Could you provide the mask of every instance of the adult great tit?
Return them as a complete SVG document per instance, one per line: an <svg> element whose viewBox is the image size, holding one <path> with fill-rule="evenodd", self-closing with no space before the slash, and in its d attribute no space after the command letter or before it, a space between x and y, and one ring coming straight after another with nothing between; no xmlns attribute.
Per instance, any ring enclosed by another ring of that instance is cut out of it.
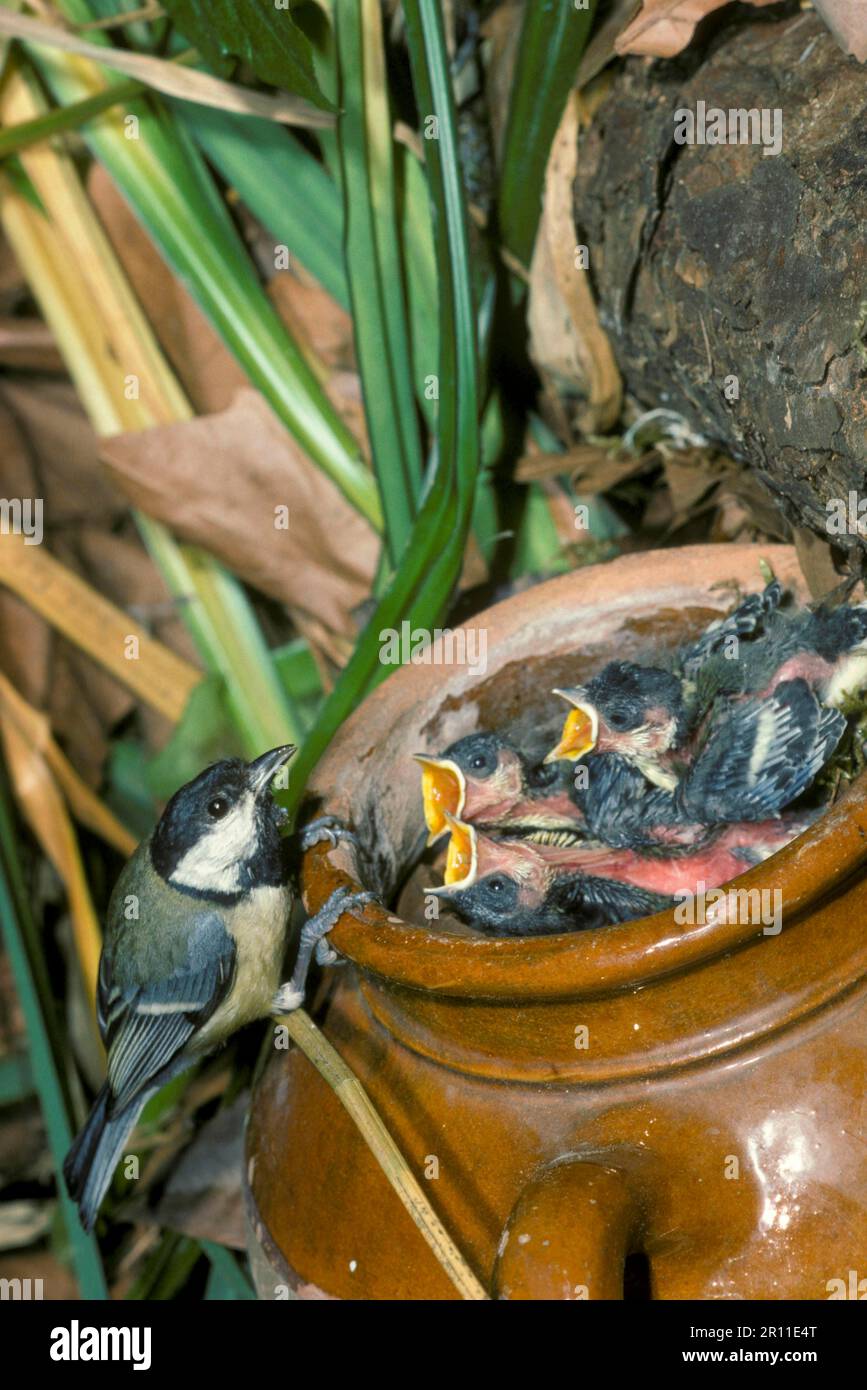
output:
<svg viewBox="0 0 867 1390"><path fill-rule="evenodd" d="M124 1145L144 1105L156 1091L247 1023L300 1006L312 954L327 962L325 936L342 914L370 898L341 890L304 926L292 980L278 991L292 899L281 834L286 815L269 794L273 778L296 750L285 744L248 763L235 759L215 763L173 795L152 834L141 843L121 873L110 900L98 977L97 1018L107 1053L107 1078L63 1166L69 1194L78 1202L83 1227L91 1229ZM336 834L323 820L308 826L302 838L303 846Z"/></svg>

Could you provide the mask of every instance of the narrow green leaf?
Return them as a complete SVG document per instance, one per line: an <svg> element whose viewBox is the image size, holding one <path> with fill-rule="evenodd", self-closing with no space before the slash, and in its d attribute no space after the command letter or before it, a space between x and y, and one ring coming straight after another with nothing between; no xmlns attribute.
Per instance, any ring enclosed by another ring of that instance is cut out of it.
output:
<svg viewBox="0 0 867 1390"><path fill-rule="evenodd" d="M416 396L429 427L435 429L437 410L437 376L439 368L439 347L437 263L427 182L423 168L413 151L399 145L396 149L397 189L402 243L406 260L406 285L411 341L412 372Z"/></svg>
<svg viewBox="0 0 867 1390"><path fill-rule="evenodd" d="M348 0L335 12L342 112L338 124L345 212L345 259L352 303L355 337L368 427L386 526L386 543L392 564L399 560L415 515L422 474L422 457L414 395L395 190L392 130L379 0Z"/></svg>
<svg viewBox="0 0 867 1390"><path fill-rule="evenodd" d="M113 84L97 95L59 108L46 115L3 129L0 133L0 159L4 159L15 153L63 132L79 128L95 116L120 103L128 101L142 92L142 85L132 78Z"/></svg>
<svg viewBox="0 0 867 1390"><path fill-rule="evenodd" d="M526 265L530 259L540 216L544 178L552 140L562 116L566 99L591 30L597 0L589 0L587 9L576 9L574 0L539 0L526 4L515 69L502 162L499 209L499 230L502 243Z"/></svg>
<svg viewBox="0 0 867 1390"><path fill-rule="evenodd" d="M174 1298L185 1286L202 1256L202 1249L197 1241L174 1232L167 1232L147 1257L135 1281L124 1297L131 1301L168 1301Z"/></svg>
<svg viewBox="0 0 867 1390"><path fill-rule="evenodd" d="M54 1168L59 1174L74 1133L63 1080L63 1053L52 1040L52 1032L56 1036L56 1025L50 1021L54 1008L52 995L39 986L35 963L26 944L27 935L33 936L32 923L29 933L21 914L20 887L13 888L12 876L17 872L16 847L11 819L4 795L0 795L3 802L0 839L0 932L11 969L16 992L26 1024L32 1072L39 1099ZM58 1202L69 1240L73 1265L82 1295L86 1300L107 1298L107 1288L96 1239L82 1230L75 1205L68 1196L62 1179L58 1177Z"/></svg>
<svg viewBox="0 0 867 1390"><path fill-rule="evenodd" d="M289 0L163 0L164 7L181 31L196 47L208 63L216 69L225 69L227 57L241 59L263 81L304 98L325 109L334 110L316 81L310 42L294 20Z"/></svg>
<svg viewBox="0 0 867 1390"><path fill-rule="evenodd" d="M256 1294L250 1282L244 1273L232 1251L211 1241L203 1239L200 1244L211 1263L211 1271L205 1297L209 1300L255 1300Z"/></svg>
<svg viewBox="0 0 867 1390"><path fill-rule="evenodd" d="M329 174L303 143L277 123L185 103L172 103L173 110L218 172L274 238L277 245L286 245L291 256L313 275L344 309L349 309L349 295L343 263L343 212L340 194Z"/></svg>
<svg viewBox="0 0 867 1390"><path fill-rule="evenodd" d="M470 280L470 262L466 207L457 150L457 131L442 18L436 0L404 0L418 111L436 118L439 139L431 142L427 170L438 235L436 244L439 282L440 394L435 468L400 564L295 762L289 792L280 799L294 811L300 800L306 778L337 729L369 687L386 676L391 666L383 660L383 635L406 619L415 627L432 629L446 608L458 577L473 509L479 463L479 401L475 319Z"/></svg>
<svg viewBox="0 0 867 1390"><path fill-rule="evenodd" d="M139 139L126 139L122 125L110 114L91 120L84 135L95 156L103 163L170 265L189 289L252 381L306 451L342 490L349 501L380 530L383 517L375 480L362 460L359 445L338 413L305 356L289 334L260 283L231 218L192 139L158 98L131 102L129 113L139 118ZM77 66L59 51L33 50L33 60L59 101L70 102L91 94L83 85ZM88 16L84 0L62 0L64 10L73 20Z"/></svg>

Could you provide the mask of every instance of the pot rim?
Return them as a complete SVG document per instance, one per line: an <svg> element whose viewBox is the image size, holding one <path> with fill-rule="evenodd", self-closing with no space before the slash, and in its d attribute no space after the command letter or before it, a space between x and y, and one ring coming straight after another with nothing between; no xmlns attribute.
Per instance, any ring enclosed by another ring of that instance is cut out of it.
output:
<svg viewBox="0 0 867 1390"><path fill-rule="evenodd" d="M770 945L760 924L721 920L685 928L675 920L673 909L618 925L546 937L464 938L406 922L375 902L342 916L331 937L339 954L391 986L458 998L535 1001L599 996L693 969L714 958L758 940ZM631 595L648 593L657 611L664 600L685 606L730 608L731 594L717 595L711 586L748 574L745 589L758 588L758 555L766 557L783 582L803 594L803 581L793 547L723 544L644 552L555 578L484 611L463 628L474 629L482 620L503 642L548 610L552 604L580 588L579 606L591 599L611 607ZM782 888L783 931L852 876L867 857L867 780L862 774L836 804L798 838L764 862L722 886L746 890ZM324 812L347 813L339 798L342 763L360 748L376 747L375 729L390 728L397 716L395 706L420 703L420 668L403 667L361 704L335 737L311 784L311 791L325 796ZM302 877L305 906L313 914L338 886L360 890L347 847L316 845L303 856ZM698 570L697 583L676 585L659 581L673 566L675 554L682 568ZM439 692L441 702L459 682L463 668Z"/></svg>

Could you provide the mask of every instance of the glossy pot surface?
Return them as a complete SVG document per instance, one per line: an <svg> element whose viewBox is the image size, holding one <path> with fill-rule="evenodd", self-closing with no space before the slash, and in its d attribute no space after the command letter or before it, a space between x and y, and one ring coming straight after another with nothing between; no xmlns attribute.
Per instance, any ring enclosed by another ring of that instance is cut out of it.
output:
<svg viewBox="0 0 867 1390"><path fill-rule="evenodd" d="M460 1249L493 1297L573 1299L634 1296L661 1298L828 1298L867 1276L867 1160L863 1102L867 1056L862 868L867 854L867 794L862 780L799 840L737 881L757 906L717 921L680 925L671 912L602 930L536 939L485 940L373 906L342 919L331 940L350 965L327 972L319 1022L366 1087ZM487 665L406 665L358 709L336 738L310 785L320 810L340 815L359 832L368 882L391 903L424 842L418 772L410 754L438 750L477 727L544 733L561 719L551 688L591 673L614 655L643 659L701 629L742 593L762 586L759 557L804 597L796 556L790 548L724 545L635 555L547 582L479 615L466 651L476 657L486 643ZM276 1049L256 1088L248 1135L248 1193L263 1297L287 1286L302 1297L449 1298L455 1293L339 1103L303 1056ZM303 889L309 912L356 875L350 851L317 846L304 858ZM760 917L761 894L781 893L782 931L768 933Z"/></svg>

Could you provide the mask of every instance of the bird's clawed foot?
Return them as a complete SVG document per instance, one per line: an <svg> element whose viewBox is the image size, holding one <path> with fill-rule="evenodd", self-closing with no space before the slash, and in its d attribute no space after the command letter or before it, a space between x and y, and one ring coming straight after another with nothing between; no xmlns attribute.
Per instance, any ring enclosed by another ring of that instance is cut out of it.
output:
<svg viewBox="0 0 867 1390"><path fill-rule="evenodd" d="M337 954L327 940L327 936L344 913L356 910L375 899L375 894L367 891L354 893L346 886L335 890L320 910L304 924L301 930L297 959L291 980L279 988L272 1002L272 1013L290 1012L303 1004L307 976L313 952L319 965L333 965L337 959Z"/></svg>
<svg viewBox="0 0 867 1390"><path fill-rule="evenodd" d="M327 841L333 849L342 839L357 848L358 843L356 835L341 822L336 816L326 815L310 822L304 826L300 833L300 841L301 849L305 852L316 844Z"/></svg>

